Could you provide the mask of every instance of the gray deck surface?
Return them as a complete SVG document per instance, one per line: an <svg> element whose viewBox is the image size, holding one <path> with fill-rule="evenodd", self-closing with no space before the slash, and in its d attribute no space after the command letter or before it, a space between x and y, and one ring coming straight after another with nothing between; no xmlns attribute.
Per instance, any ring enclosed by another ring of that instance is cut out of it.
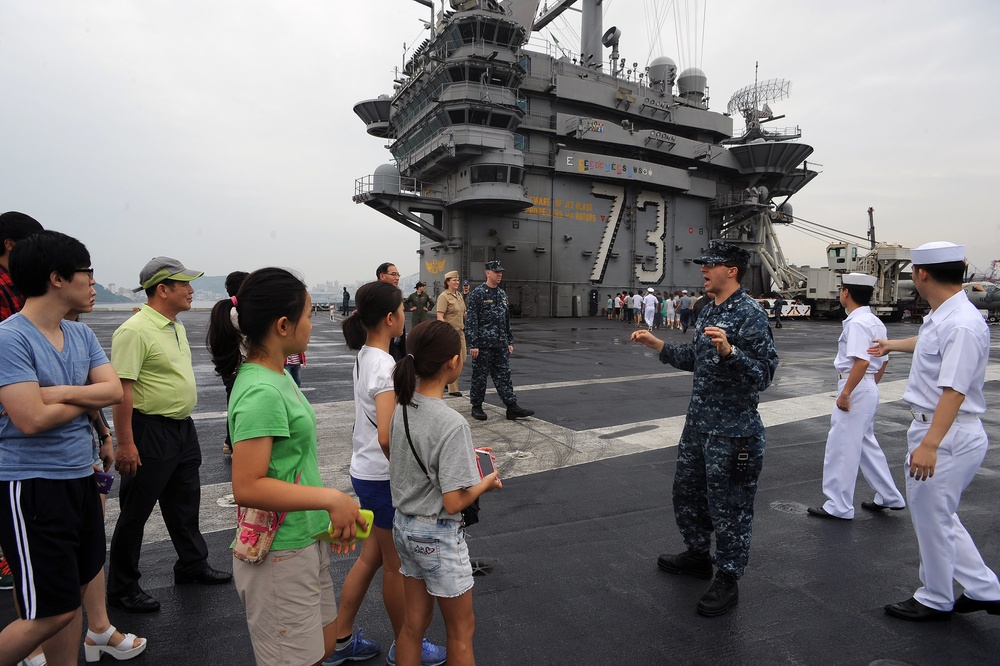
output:
<svg viewBox="0 0 1000 666"><path fill-rule="evenodd" d="M537 418L506 422L494 392L487 397L488 422L471 421L477 444L494 446L505 487L483 498L482 522L468 531L471 555L497 561L493 574L475 578L476 653L479 664L867 664L882 658L916 664L1000 664L1000 617L978 613L938 624L912 624L885 616L883 605L908 598L917 587L918 553L908 511L872 515L859 507L872 491L859 478L853 522L826 521L806 516L806 506L820 506L823 452L836 383L832 362L840 326L838 322L789 322L775 333L781 364L773 386L762 395L768 447L758 493L751 557L735 611L716 619L700 618L693 609L708 582L661 573L656 566L657 554L684 549L673 519L670 494L679 430L690 393L691 376L659 363L647 349L626 343L631 327L597 318L516 320L512 372L521 405L536 410ZM134 664L198 664L253 663L244 612L233 587L172 586L173 550L158 517L149 522L142 558L143 588L163 603L160 613L134 616L111 609L112 621L120 628L149 638L149 648ZM352 353L345 348L338 324L318 313L302 383L318 414L323 478L330 486L349 488ZM225 394L203 347L208 312L182 314L194 351L200 398L196 416L204 456L202 522L215 568L231 570L228 551L235 511L217 502L229 489L230 462L223 456ZM986 389L991 450L958 511L989 565L1000 568L1000 458L995 450L1000 441L1000 329L993 327L993 351ZM894 355L885 377L876 430L900 487L909 415L900 399L909 366L908 355ZM392 637L376 578L357 623L387 649ZM85 317L108 350L111 333L129 313L94 313ZM334 577L339 586L353 559L335 555ZM11 595L0 593L0 624L13 618ZM890 324L890 337L915 335L916 324ZM437 613L428 637L443 644L445 627ZM114 491L108 506L109 538L117 509ZM465 397L448 402L468 417ZM466 392L472 366L467 366L460 383ZM660 337L681 340L679 332L659 331ZM363 663L384 664L384 656Z"/></svg>

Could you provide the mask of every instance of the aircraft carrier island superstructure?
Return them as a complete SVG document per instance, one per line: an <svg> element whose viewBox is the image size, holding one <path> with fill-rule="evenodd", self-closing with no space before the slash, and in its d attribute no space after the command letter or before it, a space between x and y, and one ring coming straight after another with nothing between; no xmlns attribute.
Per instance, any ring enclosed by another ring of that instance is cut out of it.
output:
<svg viewBox="0 0 1000 666"><path fill-rule="evenodd" d="M788 82L777 80L751 85L733 96L725 113L710 111L706 75L695 67L679 72L670 57L657 57L643 70L619 57L619 30L603 30L600 0L582 0L582 53L540 52L526 48L530 30L539 30L574 1L560 0L537 16L538 0L450 0L451 10L435 16L429 39L415 49L395 83L394 94L359 102L354 108L371 135L385 139L395 161L356 181L355 199L420 233L420 276L435 293L443 288L443 274L453 269L475 281L483 280L483 262L499 258L506 269L504 282L514 313L526 316L567 316L595 314L610 294L652 286L658 290L701 289L702 278L693 262L712 238L727 238L751 251L755 260L743 284L752 294L792 288L798 277L786 267L773 227L792 218L787 199L817 175L805 162L813 148L798 142L798 128L771 129L767 122L776 119L767 104L788 94ZM741 117L747 126L733 138L733 116Z"/></svg>

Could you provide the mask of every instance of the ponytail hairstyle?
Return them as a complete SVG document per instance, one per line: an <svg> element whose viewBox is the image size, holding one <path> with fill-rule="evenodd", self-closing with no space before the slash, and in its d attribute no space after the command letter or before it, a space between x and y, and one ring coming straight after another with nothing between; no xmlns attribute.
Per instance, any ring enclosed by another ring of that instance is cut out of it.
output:
<svg viewBox="0 0 1000 666"><path fill-rule="evenodd" d="M262 268L246 277L235 296L217 302L212 311L206 340L217 373L224 377L231 377L236 373L246 354L261 348L274 322L284 316L294 323L300 319L306 306L307 292L305 284L289 271L279 268Z"/></svg>
<svg viewBox="0 0 1000 666"><path fill-rule="evenodd" d="M402 293L398 288L387 282L376 281L367 283L358 289L355 296L357 311L340 322L349 349L358 350L366 343L368 330L377 328L387 315L396 312L402 304Z"/></svg>
<svg viewBox="0 0 1000 666"><path fill-rule="evenodd" d="M398 403L405 406L411 403L416 387L417 378L429 378L438 374L444 364L461 353L461 340L459 334L451 325L439 320L421 322L407 334L407 354L397 363L393 373L394 388Z"/></svg>

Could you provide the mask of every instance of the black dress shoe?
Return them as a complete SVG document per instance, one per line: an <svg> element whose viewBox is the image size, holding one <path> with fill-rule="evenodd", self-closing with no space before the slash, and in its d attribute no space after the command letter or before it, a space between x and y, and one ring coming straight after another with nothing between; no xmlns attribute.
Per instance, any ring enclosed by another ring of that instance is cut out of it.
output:
<svg viewBox="0 0 1000 666"><path fill-rule="evenodd" d="M977 600L969 598L963 593L956 601L953 608L953 613L968 613L980 611L985 611L991 615L1000 615L1000 600L990 601Z"/></svg>
<svg viewBox="0 0 1000 666"><path fill-rule="evenodd" d="M688 575L703 579L711 579L713 574L713 566L710 555L706 553L698 553L690 549L685 552L673 555L665 554L659 556L657 564L660 569L670 573Z"/></svg>
<svg viewBox="0 0 1000 666"><path fill-rule="evenodd" d="M160 603L140 588L138 588L133 593L122 596L107 596L107 605L129 612L136 613L151 613L160 610Z"/></svg>
<svg viewBox="0 0 1000 666"><path fill-rule="evenodd" d="M938 621L946 621L951 619L952 611L943 611L927 607L911 597L911 598L901 602L890 604L885 606L885 610L887 614L897 618L915 622Z"/></svg>
<svg viewBox="0 0 1000 666"><path fill-rule="evenodd" d="M472 417L478 420L483 421L487 420L487 416L483 409L481 405L473 405L471 411Z"/></svg>
<svg viewBox="0 0 1000 666"><path fill-rule="evenodd" d="M724 614L737 605L739 596L737 578L720 569L716 573L715 577L708 591L702 596L697 605L696 609L699 614L706 617L714 617Z"/></svg>
<svg viewBox="0 0 1000 666"><path fill-rule="evenodd" d="M822 507L808 507L807 510L808 515L816 517L832 519L839 520L852 520L847 518L842 518L829 513Z"/></svg>
<svg viewBox="0 0 1000 666"><path fill-rule="evenodd" d="M879 504L873 501L869 502L864 500L861 505L864 509L875 512L879 512L887 510L900 511L906 507L891 507Z"/></svg>
<svg viewBox="0 0 1000 666"><path fill-rule="evenodd" d="M454 391L456 392L449 392L449 395L455 397L462 397L463 394L459 391Z"/></svg>
<svg viewBox="0 0 1000 666"><path fill-rule="evenodd" d="M206 568L196 573L185 573L174 571L174 578L175 584L186 584L197 583L205 585L212 585L228 583L232 580L232 574L216 570L209 567Z"/></svg>

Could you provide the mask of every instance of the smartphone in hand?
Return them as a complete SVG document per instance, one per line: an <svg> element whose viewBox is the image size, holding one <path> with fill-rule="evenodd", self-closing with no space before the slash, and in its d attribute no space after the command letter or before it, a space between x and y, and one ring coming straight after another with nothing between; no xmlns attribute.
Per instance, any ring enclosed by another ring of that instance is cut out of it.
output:
<svg viewBox="0 0 1000 666"><path fill-rule="evenodd" d="M372 510L360 509L359 512L365 519L368 526L366 530L362 530L358 527L355 539L355 543L361 540L368 538L371 532L373 526L374 516ZM327 529L311 536L311 538L329 543L339 543L333 540L332 533L332 523Z"/></svg>
<svg viewBox="0 0 1000 666"><path fill-rule="evenodd" d="M95 472L94 474L100 493L107 495L111 490L114 480L114 474L101 471L99 472Z"/></svg>
<svg viewBox="0 0 1000 666"><path fill-rule="evenodd" d="M481 449L475 449L480 475L481 479L491 474L496 470L493 458L491 452Z"/></svg>

